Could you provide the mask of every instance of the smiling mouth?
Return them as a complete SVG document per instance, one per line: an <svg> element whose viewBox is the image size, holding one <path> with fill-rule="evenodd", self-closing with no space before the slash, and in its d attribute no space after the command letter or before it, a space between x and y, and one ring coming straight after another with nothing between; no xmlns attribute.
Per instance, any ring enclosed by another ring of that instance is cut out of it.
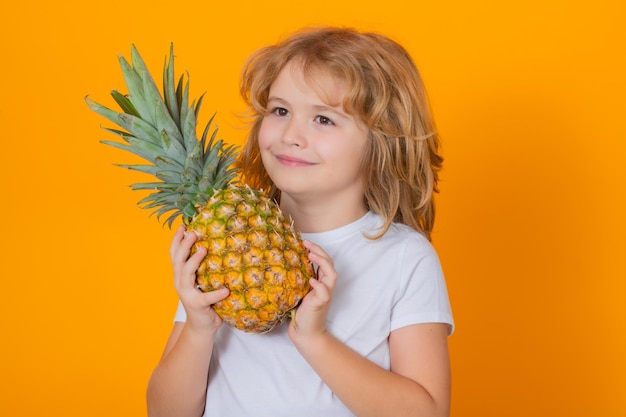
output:
<svg viewBox="0 0 626 417"><path fill-rule="evenodd" d="M276 158L282 165L293 167L301 167L314 165L314 164L305 160L291 156L287 155L277 155Z"/></svg>

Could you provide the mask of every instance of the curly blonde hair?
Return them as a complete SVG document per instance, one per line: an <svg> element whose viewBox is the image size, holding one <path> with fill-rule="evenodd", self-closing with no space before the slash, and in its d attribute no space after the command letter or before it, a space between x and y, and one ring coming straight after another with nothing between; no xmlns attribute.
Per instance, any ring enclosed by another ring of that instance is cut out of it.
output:
<svg viewBox="0 0 626 417"><path fill-rule="evenodd" d="M262 164L258 142L258 132L265 114L270 87L284 66L292 60L297 60L307 80L323 94L323 86L315 84L315 75L322 71L345 82L347 89L342 105L345 111L358 117L368 127L370 139L363 156L362 164L365 186L364 198L368 208L380 216L384 222L382 229L373 239L381 237L394 222L406 224L424 235L430 240L435 217L433 193L437 192L438 176L443 160L439 150L440 144L421 77L411 57L400 44L381 34L359 32L355 29L330 27L308 29L294 34L275 45L260 49L249 58L242 71L240 93L249 107L252 120L247 142L240 160L243 180L253 187L263 189L276 199L280 199L280 192L269 177Z"/></svg>

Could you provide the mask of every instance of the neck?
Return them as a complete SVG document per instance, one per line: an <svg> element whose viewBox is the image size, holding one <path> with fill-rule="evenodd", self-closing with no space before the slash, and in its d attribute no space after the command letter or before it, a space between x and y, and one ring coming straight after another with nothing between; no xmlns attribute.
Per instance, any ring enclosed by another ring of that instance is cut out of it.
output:
<svg viewBox="0 0 626 417"><path fill-rule="evenodd" d="M356 221L367 213L367 208L361 196L350 201L341 200L337 201L327 201L319 202L319 200L314 198L298 198L291 195L287 195L283 194L281 197L280 206L283 213L294 221L295 229L303 233L317 233L332 230Z"/></svg>

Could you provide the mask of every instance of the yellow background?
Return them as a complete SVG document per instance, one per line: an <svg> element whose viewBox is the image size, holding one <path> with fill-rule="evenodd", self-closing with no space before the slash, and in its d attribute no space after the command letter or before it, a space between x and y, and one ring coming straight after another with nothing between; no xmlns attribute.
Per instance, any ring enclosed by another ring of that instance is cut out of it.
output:
<svg viewBox="0 0 626 417"><path fill-rule="evenodd" d="M216 110L223 137L237 143L243 136L236 114L243 109L238 94L238 74L243 61L252 51L304 25L337 24L385 32L403 43L413 55L425 79L443 142L445 160L434 240L445 269L458 330L450 339L453 370L452 416L626 416L626 233L624 185L626 181L625 86L626 7L623 0L569 1L337 1L295 2L221 1L163 2L159 1L53 2L3 2L0 10L1 60L0 157L2 240L0 275L0 416L145 416L145 386L170 331L176 300L167 256L171 232L134 204L141 196L126 187L141 176L112 166L133 161L129 155L97 143L101 139L114 139L98 127L104 122L83 103L84 95L110 105L109 90L123 87L116 55L128 56L131 42L138 46L149 66L158 74L171 41L176 42L177 72L190 71L194 97L207 90L202 121Z"/></svg>

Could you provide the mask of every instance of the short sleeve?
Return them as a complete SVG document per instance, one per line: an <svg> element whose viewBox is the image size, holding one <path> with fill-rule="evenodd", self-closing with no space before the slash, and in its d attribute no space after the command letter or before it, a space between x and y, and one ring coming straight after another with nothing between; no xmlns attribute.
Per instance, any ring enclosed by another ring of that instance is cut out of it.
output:
<svg viewBox="0 0 626 417"><path fill-rule="evenodd" d="M174 322L186 322L186 312L183 305L181 301L179 300L174 320Z"/></svg>
<svg viewBox="0 0 626 417"><path fill-rule="evenodd" d="M407 239L403 254L400 259L401 265L401 276L400 287L396 295L391 316L391 331L413 324L430 323L445 323L450 325L450 335L454 330L454 324L446 285L441 265L436 252L430 243L424 238L420 237Z"/></svg>

